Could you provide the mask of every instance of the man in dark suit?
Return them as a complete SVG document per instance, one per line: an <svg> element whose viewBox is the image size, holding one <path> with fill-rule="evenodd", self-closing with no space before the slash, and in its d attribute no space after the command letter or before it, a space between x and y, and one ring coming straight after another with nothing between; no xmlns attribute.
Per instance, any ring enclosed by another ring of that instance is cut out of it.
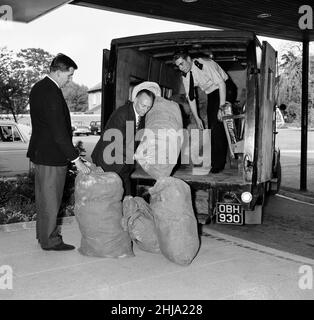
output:
<svg viewBox="0 0 314 320"><path fill-rule="evenodd" d="M101 135L99 140L94 149L91 156L94 163L102 168L105 172L115 172L122 178L124 189L124 195L131 195L131 188L130 175L134 169L135 166L133 156L139 142L134 139L136 132L145 127L145 115L151 108L154 102L155 95L151 90L144 89L137 92L136 96L133 102L129 101L124 105L114 111L106 124L105 128ZM114 151L114 155L112 155L112 151ZM115 147L113 149L111 144Z"/></svg>
<svg viewBox="0 0 314 320"><path fill-rule="evenodd" d="M64 243L60 234L60 230L57 225L57 216L61 203L67 170L67 166L70 161L74 163L79 171L85 173L89 173L90 169L82 162L77 151L74 147L72 141L72 131L69 110L60 88L64 86L70 81L77 66L73 60L62 54L58 54L53 60L50 66L50 73L43 79L38 82L32 87L29 98L32 127L32 133L28 150L27 155L34 164L35 168L35 197L37 217L36 226L36 235L39 243L44 250L71 250L76 247Z"/></svg>

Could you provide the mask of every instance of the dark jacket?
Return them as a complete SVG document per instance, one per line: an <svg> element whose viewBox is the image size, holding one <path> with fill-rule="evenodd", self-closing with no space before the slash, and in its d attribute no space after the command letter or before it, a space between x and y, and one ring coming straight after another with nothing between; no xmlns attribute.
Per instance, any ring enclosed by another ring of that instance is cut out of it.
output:
<svg viewBox="0 0 314 320"><path fill-rule="evenodd" d="M99 140L96 145L91 155L92 161L98 166L102 167L103 170L107 172L115 172L119 174L124 173L130 173L134 167L134 164L126 164L127 148L128 150L128 154L132 157L140 141L134 141L135 133L136 135L135 120L136 119L135 115L132 102L128 101L126 104L120 107L113 112L111 116L107 122L104 130L101 135ZM115 151L115 156L119 155L123 160L123 163L115 163L109 164L104 159L104 151L107 146L114 142L113 136L110 141L104 141L104 135L108 129L117 129L121 132L123 141L123 145L116 140L116 147L114 151L108 155L113 155ZM133 121L134 126L132 126L133 132L133 138L131 132L127 132L126 121ZM145 117L141 117L141 123L138 129L144 128Z"/></svg>
<svg viewBox="0 0 314 320"><path fill-rule="evenodd" d="M32 124L32 132L27 155L33 163L51 166L63 166L78 157L78 152L74 147L72 141L72 130L69 110L60 88L49 78L45 78L36 83L31 90L29 99L31 120Z"/></svg>

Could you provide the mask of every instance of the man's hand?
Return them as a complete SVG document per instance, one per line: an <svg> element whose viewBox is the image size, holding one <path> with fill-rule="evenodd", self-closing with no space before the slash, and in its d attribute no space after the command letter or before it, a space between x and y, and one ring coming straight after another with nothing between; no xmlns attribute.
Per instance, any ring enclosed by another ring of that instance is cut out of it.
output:
<svg viewBox="0 0 314 320"><path fill-rule="evenodd" d="M86 165L84 163L81 159L77 159L74 163L78 171L84 174L89 174L90 172L90 168Z"/></svg>
<svg viewBox="0 0 314 320"><path fill-rule="evenodd" d="M222 121L222 118L224 114L222 110L220 108L217 113L217 117L218 121Z"/></svg>
<svg viewBox="0 0 314 320"><path fill-rule="evenodd" d="M202 120L198 117L199 118L195 118L197 126L198 126L198 128L203 130L204 128Z"/></svg>

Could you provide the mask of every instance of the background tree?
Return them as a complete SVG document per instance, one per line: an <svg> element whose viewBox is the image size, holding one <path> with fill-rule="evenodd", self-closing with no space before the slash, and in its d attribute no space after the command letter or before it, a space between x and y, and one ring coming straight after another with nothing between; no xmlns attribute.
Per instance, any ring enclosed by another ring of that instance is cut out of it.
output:
<svg viewBox="0 0 314 320"><path fill-rule="evenodd" d="M20 113L25 113L28 103L29 94L32 86L48 72L48 68L53 58L53 55L41 49L30 48L28 49L23 49L16 53L6 48L0 48L0 111L7 113L12 113L15 121L17 122L16 115Z"/></svg>
<svg viewBox="0 0 314 320"><path fill-rule="evenodd" d="M74 82L70 82L69 84L65 86L62 90L66 101L70 110L70 111L83 112L87 110L88 108L88 87L83 85L80 85Z"/></svg>
<svg viewBox="0 0 314 320"><path fill-rule="evenodd" d="M46 75L49 71L49 67L54 57L55 56L46 51L40 48L29 48L27 49L21 49L17 54L17 58L24 63L25 69L25 73L27 81L27 90L30 91L31 87L38 81Z"/></svg>
<svg viewBox="0 0 314 320"><path fill-rule="evenodd" d="M16 53L4 47L5 48L0 48L0 111L9 114L10 112L17 123L16 115L19 114L25 113L27 109L30 90L34 84L45 76L49 71L49 67L54 56L48 52L40 48L32 48L22 49ZM88 108L88 98L87 87L83 85L79 85L71 81L63 90L65 98L71 111L86 111Z"/></svg>
<svg viewBox="0 0 314 320"><path fill-rule="evenodd" d="M302 59L301 52L295 52L291 49L284 53L281 57L281 61L279 66L280 78L280 86L281 90L279 94L280 103L284 101L292 101L298 103L300 102L301 94L302 69Z"/></svg>
<svg viewBox="0 0 314 320"><path fill-rule="evenodd" d="M301 43L293 42L288 42L286 45L278 50L279 55L279 73L280 77L279 84L278 105L283 104L287 106L285 113L287 122L294 123L300 126L301 112L301 104L302 72L302 48ZM314 118L312 114L314 110L311 106L312 102L310 97L309 102L309 126L314 125ZM309 91L310 95L314 87L314 73L310 72L309 77ZM314 61L312 56L310 56L310 71L311 69L311 65Z"/></svg>

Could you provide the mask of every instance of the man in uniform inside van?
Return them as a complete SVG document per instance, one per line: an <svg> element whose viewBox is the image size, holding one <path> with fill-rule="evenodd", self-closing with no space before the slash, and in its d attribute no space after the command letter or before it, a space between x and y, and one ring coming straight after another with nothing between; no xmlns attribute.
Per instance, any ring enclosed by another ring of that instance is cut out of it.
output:
<svg viewBox="0 0 314 320"><path fill-rule="evenodd" d="M228 144L224 127L222 122L217 119L221 117L221 112L226 102L226 84L225 82L229 77L217 63L210 59L206 60L201 58L191 59L187 52L181 51L176 53L175 53L173 61L182 73L182 78L188 102L199 129L204 129L203 123L197 112L197 104L195 94L195 87L198 87L207 94L207 107L208 127L211 131L211 173L218 173L222 171L225 166Z"/></svg>

